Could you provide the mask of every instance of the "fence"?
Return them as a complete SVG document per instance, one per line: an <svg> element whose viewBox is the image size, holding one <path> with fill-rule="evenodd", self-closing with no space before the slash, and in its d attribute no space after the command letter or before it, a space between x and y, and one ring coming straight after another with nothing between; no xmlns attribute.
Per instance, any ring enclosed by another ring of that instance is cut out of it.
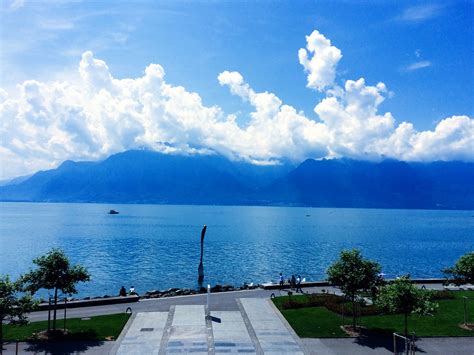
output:
<svg viewBox="0 0 474 355"><path fill-rule="evenodd" d="M415 336L414 332L411 339L409 338L396 333L393 333L393 335L394 355L404 354L407 355L415 355L416 347L415 340ZM404 348L401 352L397 351L397 339L401 339L404 343Z"/></svg>

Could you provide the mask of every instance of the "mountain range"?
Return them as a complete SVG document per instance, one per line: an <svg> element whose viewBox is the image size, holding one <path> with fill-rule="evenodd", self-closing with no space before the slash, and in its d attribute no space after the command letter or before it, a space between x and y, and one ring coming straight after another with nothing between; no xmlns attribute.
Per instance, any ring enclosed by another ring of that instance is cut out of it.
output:
<svg viewBox="0 0 474 355"><path fill-rule="evenodd" d="M218 155L199 155L191 156L173 155L144 150L133 150L113 155L103 161L93 162L81 162L65 161L56 169L38 172L32 175L11 181L0 187L0 201L84 202L242 205L270 205L334 207L457 209L474 209L474 163L454 161L421 163L390 160L375 162L346 159L315 160L309 159L298 165L284 163L280 165L262 166L241 162L235 162Z"/></svg>

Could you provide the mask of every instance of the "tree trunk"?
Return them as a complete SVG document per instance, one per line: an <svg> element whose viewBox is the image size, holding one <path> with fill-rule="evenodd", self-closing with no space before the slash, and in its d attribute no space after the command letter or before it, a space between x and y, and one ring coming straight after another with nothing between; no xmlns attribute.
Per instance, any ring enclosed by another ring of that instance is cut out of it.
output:
<svg viewBox="0 0 474 355"><path fill-rule="evenodd" d="M2 353L3 341L3 317L2 320L0 323L0 354Z"/></svg>
<svg viewBox="0 0 474 355"><path fill-rule="evenodd" d="M59 289L55 288L54 300L54 304L53 319L53 330L56 330L56 319L57 303L57 294L58 290Z"/></svg>
<svg viewBox="0 0 474 355"><path fill-rule="evenodd" d="M355 296L352 296L352 305L353 321L353 329L355 332L356 326L356 318L355 301Z"/></svg>
<svg viewBox="0 0 474 355"><path fill-rule="evenodd" d="M408 316L406 312L404 313L405 325L405 337L408 337L408 329L407 324L408 318L407 318Z"/></svg>

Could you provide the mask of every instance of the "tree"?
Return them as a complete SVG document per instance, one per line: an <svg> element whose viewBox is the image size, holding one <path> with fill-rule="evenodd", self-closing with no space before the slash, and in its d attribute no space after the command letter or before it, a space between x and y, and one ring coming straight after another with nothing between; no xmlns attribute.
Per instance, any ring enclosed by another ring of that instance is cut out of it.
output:
<svg viewBox="0 0 474 355"><path fill-rule="evenodd" d="M474 252L469 252L458 259L454 266L444 269L443 271L446 275L448 281L458 285L469 283L474 283Z"/></svg>
<svg viewBox="0 0 474 355"><path fill-rule="evenodd" d="M22 277L22 281L26 290L35 293L40 289L54 290L54 299L53 330L56 330L56 313L57 307L58 291L70 295L77 293L76 284L80 282L85 282L90 280L90 275L86 269L82 266L78 265L71 266L68 258L62 250L58 249L53 249L45 255L35 259L32 262L38 266L37 270L32 270Z"/></svg>
<svg viewBox="0 0 474 355"><path fill-rule="evenodd" d="M381 269L380 265L376 262L370 260L364 259L359 250L354 249L349 251L347 250L341 252L339 260L338 260L328 268L327 272L328 276L328 281L332 284L337 286L351 299L353 311L353 328L356 329L356 316L355 307L356 299L362 292L367 291L381 283L380 273Z"/></svg>
<svg viewBox="0 0 474 355"><path fill-rule="evenodd" d="M408 336L408 316L413 313L417 314L424 315L434 312L437 306L437 304L431 301L431 292L427 290L419 289L411 282L409 274L396 279L396 280L391 283L381 288L376 302L377 306L391 313L403 313L405 322L405 336Z"/></svg>
<svg viewBox="0 0 474 355"><path fill-rule="evenodd" d="M21 288L18 282L12 282L7 274L4 276L0 275L0 347L3 340L3 321L6 320L14 324L23 324L27 323L27 319L26 314L32 311L36 305L33 301L31 295L27 293L20 297L19 294Z"/></svg>

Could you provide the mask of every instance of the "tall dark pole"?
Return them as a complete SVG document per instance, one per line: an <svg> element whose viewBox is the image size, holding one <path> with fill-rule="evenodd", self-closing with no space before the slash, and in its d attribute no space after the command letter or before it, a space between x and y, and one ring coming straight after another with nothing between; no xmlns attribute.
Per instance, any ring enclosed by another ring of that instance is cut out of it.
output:
<svg viewBox="0 0 474 355"><path fill-rule="evenodd" d="M64 301L64 334L66 331L66 323L67 307L67 298L65 298Z"/></svg>
<svg viewBox="0 0 474 355"><path fill-rule="evenodd" d="M48 304L48 333L51 329L51 324L50 326L51 320L51 298L49 295Z"/></svg>
<svg viewBox="0 0 474 355"><path fill-rule="evenodd" d="M201 246L200 263L198 269L198 283L201 287L204 279L203 259L203 247L204 239L207 228L207 227L205 224L201 232Z"/></svg>

